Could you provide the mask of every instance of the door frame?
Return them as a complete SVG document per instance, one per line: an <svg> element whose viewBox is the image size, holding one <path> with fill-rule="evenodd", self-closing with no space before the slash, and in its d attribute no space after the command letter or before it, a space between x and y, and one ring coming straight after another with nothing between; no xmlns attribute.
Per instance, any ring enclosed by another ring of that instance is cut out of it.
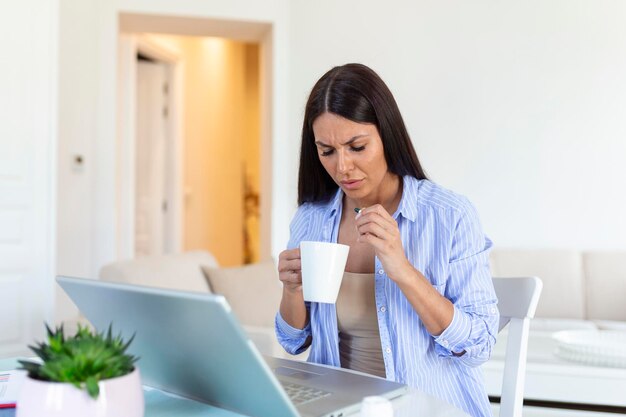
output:
<svg viewBox="0 0 626 417"><path fill-rule="evenodd" d="M118 41L118 149L117 186L119 202L118 211L119 216L118 229L118 259L135 258L135 207L136 123L137 53L166 64L169 89L167 97L168 115L167 134L171 152L167 153L168 170L171 174L171 180L166 189L166 197L169 203L165 224L165 253L174 253L182 251L183 212L184 187L183 182L183 105L184 65L179 54L147 35L129 34L120 34Z"/></svg>
<svg viewBox="0 0 626 417"><path fill-rule="evenodd" d="M134 221L132 206L133 189L129 190L122 180L127 177L133 154L128 153L128 129L132 127L129 121L128 103L132 103L127 96L129 89L125 84L129 79L128 54L133 45L124 39L140 33L148 33L190 36L219 37L241 41L258 43L260 48L259 62L260 110L260 259L265 260L278 256L290 229L283 219L291 214L291 208L274 190L287 188L287 178L276 174L280 170L272 164L282 153L277 144L289 144L286 122L288 112L286 87L278 81L285 78L287 64L287 25L278 24L287 18L281 13L263 8L259 9L263 18L248 19L220 17L214 18L204 12L197 12L163 14L163 11L148 13L124 11L113 7L108 18L116 22L110 35L116 36L117 51L109 50L108 60L113 56L118 58L117 80L106 79L102 86L103 92L106 85L117 89L118 93L116 101L103 104L107 109L117 105L115 120L105 112L101 112L102 138L107 138L108 127L107 122L113 122L118 140L116 144L116 190L107 178L101 178L108 185L107 189L98 189L96 193L102 201L106 201L105 196L117 196L113 218L99 219L110 212L113 207L105 207L102 214L96 213L95 225L105 238L94 238L94 255L93 264L96 272L103 264L114 260L132 257ZM177 77L182 80L183 64L181 60L176 65ZM115 226L115 236L102 228L101 224ZM183 111L182 93L177 108L179 122ZM179 199L180 218L182 224L183 199ZM183 250L181 232L176 251ZM107 151L111 152L111 146L101 146ZM233 11L233 16L240 16L238 11ZM180 193L184 196L184 182ZM113 167L102 171L111 172ZM179 131L183 126L179 123Z"/></svg>

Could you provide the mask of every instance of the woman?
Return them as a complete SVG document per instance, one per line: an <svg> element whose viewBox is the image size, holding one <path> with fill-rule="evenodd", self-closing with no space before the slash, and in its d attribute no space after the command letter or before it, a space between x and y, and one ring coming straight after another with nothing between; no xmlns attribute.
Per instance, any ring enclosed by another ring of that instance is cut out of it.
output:
<svg viewBox="0 0 626 417"><path fill-rule="evenodd" d="M491 412L479 366L489 358L495 339L499 317L488 261L491 242L483 234L476 211L468 200L429 181L421 167L396 103L390 91L377 74L363 64L349 64L329 70L314 86L307 103L303 125L299 177L299 208L292 222L288 249L280 254L278 267L283 293L276 324L278 340L290 354L298 354L310 346L309 361L363 371L404 383L441 398L475 416L490 416ZM351 246L337 304L304 303L302 291L299 243L305 240L337 242Z"/></svg>

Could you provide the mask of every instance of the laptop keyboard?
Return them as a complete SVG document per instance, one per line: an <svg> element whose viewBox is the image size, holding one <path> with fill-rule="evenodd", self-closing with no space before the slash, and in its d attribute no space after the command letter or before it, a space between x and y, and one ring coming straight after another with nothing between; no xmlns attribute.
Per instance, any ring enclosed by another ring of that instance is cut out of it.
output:
<svg viewBox="0 0 626 417"><path fill-rule="evenodd" d="M287 382L281 382L284 389L292 402L296 405L301 405L330 395L330 392L325 391L314 388Z"/></svg>

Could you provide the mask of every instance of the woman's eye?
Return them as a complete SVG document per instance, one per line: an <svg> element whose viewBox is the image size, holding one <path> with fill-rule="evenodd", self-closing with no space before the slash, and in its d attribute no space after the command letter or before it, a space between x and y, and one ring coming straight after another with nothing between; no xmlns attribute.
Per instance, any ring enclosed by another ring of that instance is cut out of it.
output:
<svg viewBox="0 0 626 417"><path fill-rule="evenodd" d="M328 156L332 154L334 150L333 149L329 149L321 152L321 156Z"/></svg>
<svg viewBox="0 0 626 417"><path fill-rule="evenodd" d="M365 148L365 146L362 146L358 147L351 147L351 150L354 152L360 152L364 150Z"/></svg>

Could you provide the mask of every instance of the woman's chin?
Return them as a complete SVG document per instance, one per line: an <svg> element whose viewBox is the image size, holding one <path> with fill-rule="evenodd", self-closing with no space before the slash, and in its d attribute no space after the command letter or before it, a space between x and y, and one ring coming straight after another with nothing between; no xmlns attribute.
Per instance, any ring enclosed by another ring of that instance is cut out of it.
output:
<svg viewBox="0 0 626 417"><path fill-rule="evenodd" d="M355 200L360 200L366 197L367 193L362 189L346 189L345 187L341 187L345 195L349 198Z"/></svg>

